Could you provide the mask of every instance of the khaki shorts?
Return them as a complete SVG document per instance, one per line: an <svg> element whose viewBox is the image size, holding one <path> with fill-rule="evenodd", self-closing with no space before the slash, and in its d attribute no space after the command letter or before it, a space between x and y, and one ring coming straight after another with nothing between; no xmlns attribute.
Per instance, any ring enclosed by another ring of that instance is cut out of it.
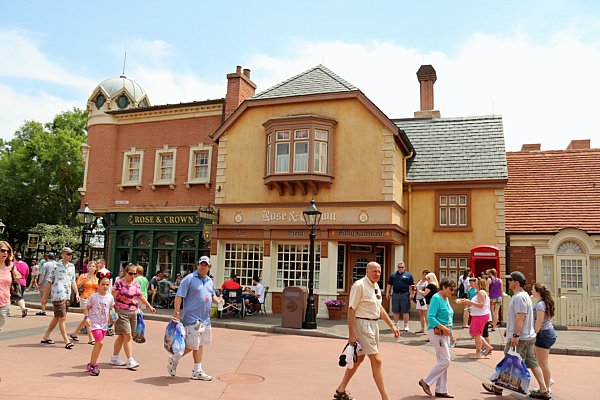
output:
<svg viewBox="0 0 600 400"><path fill-rule="evenodd" d="M518 344L516 348L517 353L520 355L528 368L533 369L537 368L539 366L536 359L535 354L534 347L535 343L535 339L531 339L529 340L519 340ZM511 347L509 339L504 350L504 354L508 353Z"/></svg>
<svg viewBox="0 0 600 400"><path fill-rule="evenodd" d="M354 324L358 342L362 346L358 353L360 355L369 355L378 354L379 334L379 328L376 320L367 320L356 318Z"/></svg>
<svg viewBox="0 0 600 400"><path fill-rule="evenodd" d="M194 350L198 350L202 346L209 345L212 341L212 334L211 325L205 326L204 332L201 333L196 330L193 325L188 325L190 326L185 326L186 331L186 335L185 342L187 348Z"/></svg>
<svg viewBox="0 0 600 400"><path fill-rule="evenodd" d="M137 311L130 311L119 309L118 308L114 310L117 312L118 318L114 325L115 334L118 335L127 334L131 334L136 331L137 327Z"/></svg>
<svg viewBox="0 0 600 400"><path fill-rule="evenodd" d="M69 308L70 302L66 300L62 300L64 301L54 301L52 302L54 310L54 316L58 318L62 318L66 317Z"/></svg>

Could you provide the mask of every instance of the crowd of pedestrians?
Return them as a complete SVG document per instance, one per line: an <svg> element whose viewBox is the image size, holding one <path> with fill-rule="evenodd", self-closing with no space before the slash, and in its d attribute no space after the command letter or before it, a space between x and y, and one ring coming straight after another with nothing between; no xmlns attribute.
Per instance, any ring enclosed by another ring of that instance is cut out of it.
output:
<svg viewBox="0 0 600 400"><path fill-rule="evenodd" d="M435 351L435 363L418 384L427 395L443 398L454 398L449 392L448 369L451 363L450 349L454 344L454 311L450 301L454 293L463 309L463 328L467 328L475 343L475 358L488 357L493 351L487 330L495 330L499 323L499 309L502 302L502 281L497 278L495 269L487 270L483 276L475 277L468 268L459 276L458 283L446 278L439 281L433 272L424 269L417 284L403 262L398 263L397 270L388 278L384 294L380 287L381 265L371 261L366 268L366 276L353 284L350 291L348 309L348 344L357 353L352 368L347 368L334 394L334 400L352 400L347 388L357 369L367 356L370 361L373 378L382 399L389 399L383 382L382 359L379 349L379 318L384 321L396 337L400 335L399 322L402 317L404 333L409 331L411 303L415 303L421 329L416 334L426 334ZM54 344L51 334L58 325L65 349L72 350L82 328L87 329L88 343L93 346L86 370L92 376L100 375L98 360L110 325L114 324L116 338L109 364L134 370L140 366L133 357L133 340L137 333L136 327L143 307L155 314L155 309L148 296L154 297L158 282L164 278L158 274L149 281L145 278L143 267L133 264L126 265L114 280L103 259L87 262L86 271L76 278L75 266L71 262L73 250L68 247L62 248L58 262L53 253L48 253L38 267L36 263L30 268L6 241L0 241L0 332L3 328L12 301L21 307L23 318L27 316L22 294L33 287L40 289L42 310L37 314L44 315L48 297L52 303L54 315L41 339L42 344ZM550 400L553 381L549 361L549 353L557 338L552 322L555 312L555 305L551 293L545 285L536 282L531 288L532 297L525 291L526 281L523 273L516 271L505 277L513 297L508 305L505 354L512 349L518 353L537 381L538 387L530 390L529 397ZM174 377L181 359L191 352L193 360L192 379L209 381L213 378L205 372L202 363L204 347L212 342L210 315L213 304L221 303L210 274L211 262L209 257L201 256L195 271L177 279L173 319L182 323L186 333L183 355L171 355L167 360L167 372ZM72 333L67 333L65 322L72 296L80 304L84 318ZM254 297L257 303L264 303L262 285L258 276L252 280L257 287ZM483 389L500 396L504 390L492 382L483 382ZM393 320L388 316L383 299L391 301ZM234 275L222 286L239 288ZM127 361L118 358L122 349ZM32 283L27 286L27 277L31 273Z"/></svg>

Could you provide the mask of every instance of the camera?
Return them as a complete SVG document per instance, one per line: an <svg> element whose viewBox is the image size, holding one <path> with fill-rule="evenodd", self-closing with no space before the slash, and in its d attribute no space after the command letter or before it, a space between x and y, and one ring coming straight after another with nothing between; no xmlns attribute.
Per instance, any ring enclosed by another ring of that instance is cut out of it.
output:
<svg viewBox="0 0 600 400"><path fill-rule="evenodd" d="M339 357L339 361L338 363L340 367L345 367L347 364L346 358L346 354L341 354Z"/></svg>

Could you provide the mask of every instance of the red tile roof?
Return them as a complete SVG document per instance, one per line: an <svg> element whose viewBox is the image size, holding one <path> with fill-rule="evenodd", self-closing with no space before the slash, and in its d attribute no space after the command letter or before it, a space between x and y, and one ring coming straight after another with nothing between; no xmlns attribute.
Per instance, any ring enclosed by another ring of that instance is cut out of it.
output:
<svg viewBox="0 0 600 400"><path fill-rule="evenodd" d="M541 233L546 232L556 232L564 228L578 228L591 233L600 233L600 149L589 149L585 150L537 151L507 152L508 182L505 191L506 233L523 232Z"/></svg>

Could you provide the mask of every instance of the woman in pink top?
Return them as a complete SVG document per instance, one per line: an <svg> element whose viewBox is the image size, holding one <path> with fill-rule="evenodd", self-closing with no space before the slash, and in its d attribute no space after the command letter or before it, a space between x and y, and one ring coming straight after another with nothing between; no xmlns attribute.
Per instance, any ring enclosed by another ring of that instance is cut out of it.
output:
<svg viewBox="0 0 600 400"><path fill-rule="evenodd" d="M21 275L17 270L13 268L13 251L11 246L5 241L0 241L0 331L2 330L9 312L10 302L10 289L13 279L20 279Z"/></svg>
<svg viewBox="0 0 600 400"><path fill-rule="evenodd" d="M492 347L482 336L485 325L488 323L490 314L490 298L485 290L486 286L486 280L480 277L477 282L478 293L471 299L459 299L463 306L467 306L471 307L470 311L471 321L469 328L469 332L474 339L475 340L476 348L475 358L481 358L487 354L490 355L492 351Z"/></svg>
<svg viewBox="0 0 600 400"><path fill-rule="evenodd" d="M137 275L137 266L134 264L128 264L124 269L124 274L122 278L116 280L113 286L112 292L115 302L115 309L118 317L115 323L115 334L118 336L114 344L113 354L109 362L110 365L125 366L129 369L133 370L140 365L134 359L132 353L132 335L136 332L138 307L139 302L143 303L154 314L156 311L143 295L141 289L139 282L135 279ZM118 356L122 348L123 348L128 359L127 362L120 360Z"/></svg>
<svg viewBox="0 0 600 400"><path fill-rule="evenodd" d="M490 299L492 320L491 325L491 330L494 331L496 327L499 320L499 312L502 302L502 280L498 279L496 273L496 269L488 269L486 272L490 278L489 287L489 295Z"/></svg>

